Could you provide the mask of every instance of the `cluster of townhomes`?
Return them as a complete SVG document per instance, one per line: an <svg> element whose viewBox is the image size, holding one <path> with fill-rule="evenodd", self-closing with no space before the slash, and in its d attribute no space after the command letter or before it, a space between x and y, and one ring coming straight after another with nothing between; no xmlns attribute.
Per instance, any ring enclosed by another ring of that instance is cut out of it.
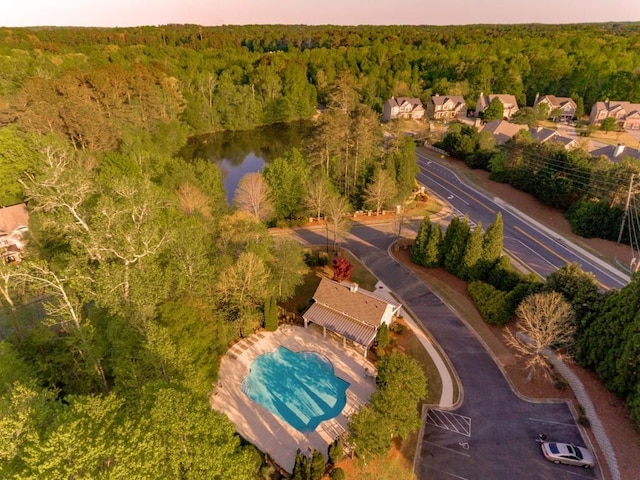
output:
<svg viewBox="0 0 640 480"><path fill-rule="evenodd" d="M515 96L508 94L487 94L481 93L477 101L475 110L470 113L462 95L433 95L425 107L419 98L393 97L384 103L382 119L386 121L398 118L408 118L416 120L427 119L444 122L457 121L474 124L480 128L493 134L497 145L503 144L522 130L529 130L534 140L542 142L553 142L562 144L566 149L576 148L581 145L576 138L563 135L559 130L539 127L530 128L525 125L516 124L509 121L519 109ZM640 131L640 104L623 101L611 101L607 100L596 102L592 107L589 122L599 127L606 118L614 118L618 127L631 131ZM536 95L533 108L546 104L549 117L557 122L567 123L575 118L577 106L573 98L551 95ZM627 157L640 159L640 150L623 145L609 146L587 141L587 148L593 156L605 156L615 162ZM495 99L499 99L503 106L503 119L482 124L479 120L484 112Z"/></svg>

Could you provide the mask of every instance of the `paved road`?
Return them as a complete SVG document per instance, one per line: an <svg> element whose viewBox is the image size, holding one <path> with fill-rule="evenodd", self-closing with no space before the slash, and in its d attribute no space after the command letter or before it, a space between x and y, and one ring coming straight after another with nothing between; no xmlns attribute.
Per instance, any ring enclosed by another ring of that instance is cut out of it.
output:
<svg viewBox="0 0 640 480"><path fill-rule="evenodd" d="M522 480L598 478L596 472L552 464L544 460L535 439L540 432L546 432L549 437L584 444L566 403L536 404L523 401L514 394L504 376L480 341L447 305L409 271L387 255L387 248L395 238L392 233L381 231L381 226L374 227L356 224L342 245L350 250L409 307L447 353L463 385L464 401L453 417L450 412L431 412L426 427L417 474L423 480L485 480L518 479ZM323 232L299 228L294 234L301 241L311 244L325 244Z"/></svg>
<svg viewBox="0 0 640 480"><path fill-rule="evenodd" d="M498 212L502 213L504 224L504 248L513 256L520 259L543 278L570 262L579 263L584 271L592 272L604 288L623 288L630 279L622 273L616 272L584 254L558 235L540 228L536 223L524 220L513 213L513 208L498 199L486 195L463 182L451 169L439 163L439 154L426 151L418 154L418 162L421 169L417 179L430 190L448 201L459 215L467 214L472 222L481 222L484 227L492 223Z"/></svg>

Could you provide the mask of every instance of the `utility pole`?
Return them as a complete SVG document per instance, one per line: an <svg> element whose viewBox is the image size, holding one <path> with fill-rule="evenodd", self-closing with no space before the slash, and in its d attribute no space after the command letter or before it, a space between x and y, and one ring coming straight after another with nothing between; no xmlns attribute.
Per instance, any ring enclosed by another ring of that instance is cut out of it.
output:
<svg viewBox="0 0 640 480"><path fill-rule="evenodd" d="M636 255L636 250L640 253L640 242L638 235L640 232L640 225L635 224L632 222L638 222L637 213L637 208L631 209L634 213L630 213L631 200L637 195L640 195L640 174L631 174L627 198L625 204L624 214L618 239L619 244L621 241L627 217L629 217L630 243L633 255L630 266L631 272L637 272L640 268L640 262Z"/></svg>
<svg viewBox="0 0 640 480"><path fill-rule="evenodd" d="M623 219L621 226L617 243L621 242L626 219L629 214L629 208L631 199L633 195L640 193L640 176L637 174L631 174L627 198L625 204ZM634 179L637 175L639 180L638 185L634 185Z"/></svg>

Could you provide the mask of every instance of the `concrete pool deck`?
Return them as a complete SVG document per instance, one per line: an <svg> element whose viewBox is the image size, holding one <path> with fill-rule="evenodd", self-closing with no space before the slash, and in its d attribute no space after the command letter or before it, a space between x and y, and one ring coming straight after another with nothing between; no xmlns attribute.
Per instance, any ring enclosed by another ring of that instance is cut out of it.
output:
<svg viewBox="0 0 640 480"><path fill-rule="evenodd" d="M219 380L211 397L211 405L215 410L225 414L234 423L239 434L271 457L276 463L289 472L293 469L297 449L310 453L308 449L317 449L326 457L329 444L347 430L348 417L370 398L375 389L375 367L359 352L352 348L343 346L340 340L330 335L323 337L321 329L315 325L305 328L299 326L283 325L275 332L261 331L234 344L224 356L219 367ZM319 353L331 361L336 375L349 383L345 408L337 417L323 422L312 432L300 432L243 393L241 389L241 382L245 378L254 359L262 354L276 350L281 345L295 352L308 351Z"/></svg>

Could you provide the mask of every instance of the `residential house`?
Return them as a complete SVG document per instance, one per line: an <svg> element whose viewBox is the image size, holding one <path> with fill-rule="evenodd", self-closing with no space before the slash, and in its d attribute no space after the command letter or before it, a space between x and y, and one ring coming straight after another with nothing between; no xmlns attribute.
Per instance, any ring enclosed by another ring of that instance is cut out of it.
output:
<svg viewBox="0 0 640 480"><path fill-rule="evenodd" d="M322 278L313 296L313 303L303 315L305 328L310 322L322 326L324 335L328 330L342 337L345 345L347 340L363 348L365 358L368 350L374 342L378 328L384 323L389 325L402 307L399 303L392 303L375 293L360 288L357 283L345 282L337 282L326 278Z"/></svg>
<svg viewBox="0 0 640 480"><path fill-rule="evenodd" d="M560 134L557 130L541 127L531 127L529 131L533 140L541 143L552 142L561 144L567 150L578 147L578 143L575 138L567 137Z"/></svg>
<svg viewBox="0 0 640 480"><path fill-rule="evenodd" d="M575 117L577 106L574 100L569 97L558 97L554 95L547 95L540 97L539 94L536 94L533 107L535 108L544 104L548 105L548 118L553 118L557 121L564 122L570 121Z"/></svg>
<svg viewBox="0 0 640 480"><path fill-rule="evenodd" d="M28 229L29 219L27 208L25 203L0 208L0 258L7 262L21 261L21 253L24 247L25 240L24 236Z"/></svg>
<svg viewBox="0 0 640 480"><path fill-rule="evenodd" d="M589 152L594 157L604 156L613 162L618 162L625 158L629 157L635 159L640 160L640 150L628 147L622 144L618 144L617 146L608 145L602 146Z"/></svg>
<svg viewBox="0 0 640 480"><path fill-rule="evenodd" d="M384 102L382 120L384 121L388 121L392 119L402 118L420 120L424 118L425 114L425 110L420 99L419 98L399 97L393 97Z"/></svg>
<svg viewBox="0 0 640 480"><path fill-rule="evenodd" d="M510 119L512 115L516 113L519 109L515 96L507 94L493 94L485 95L481 93L476 106L475 114L477 118L486 110L493 100L497 98L502 102L504 110L503 115L503 119Z"/></svg>
<svg viewBox="0 0 640 480"><path fill-rule="evenodd" d="M489 122L480 127L481 131L488 131L493 134L496 145L502 145L508 141L519 132L528 129L526 125L513 124L505 120L496 120Z"/></svg>
<svg viewBox="0 0 640 480"><path fill-rule="evenodd" d="M600 125L602 121L608 118L615 118L619 127L631 130L640 130L640 104L636 104L625 101L611 101L607 99L604 102L600 101L595 103L592 108L590 116L590 124Z"/></svg>
<svg viewBox="0 0 640 480"><path fill-rule="evenodd" d="M439 95L437 94L431 97L430 101L427 105L426 113L428 118L435 120L448 121L458 118L465 117L467 112L467 107L464 98L459 95Z"/></svg>

